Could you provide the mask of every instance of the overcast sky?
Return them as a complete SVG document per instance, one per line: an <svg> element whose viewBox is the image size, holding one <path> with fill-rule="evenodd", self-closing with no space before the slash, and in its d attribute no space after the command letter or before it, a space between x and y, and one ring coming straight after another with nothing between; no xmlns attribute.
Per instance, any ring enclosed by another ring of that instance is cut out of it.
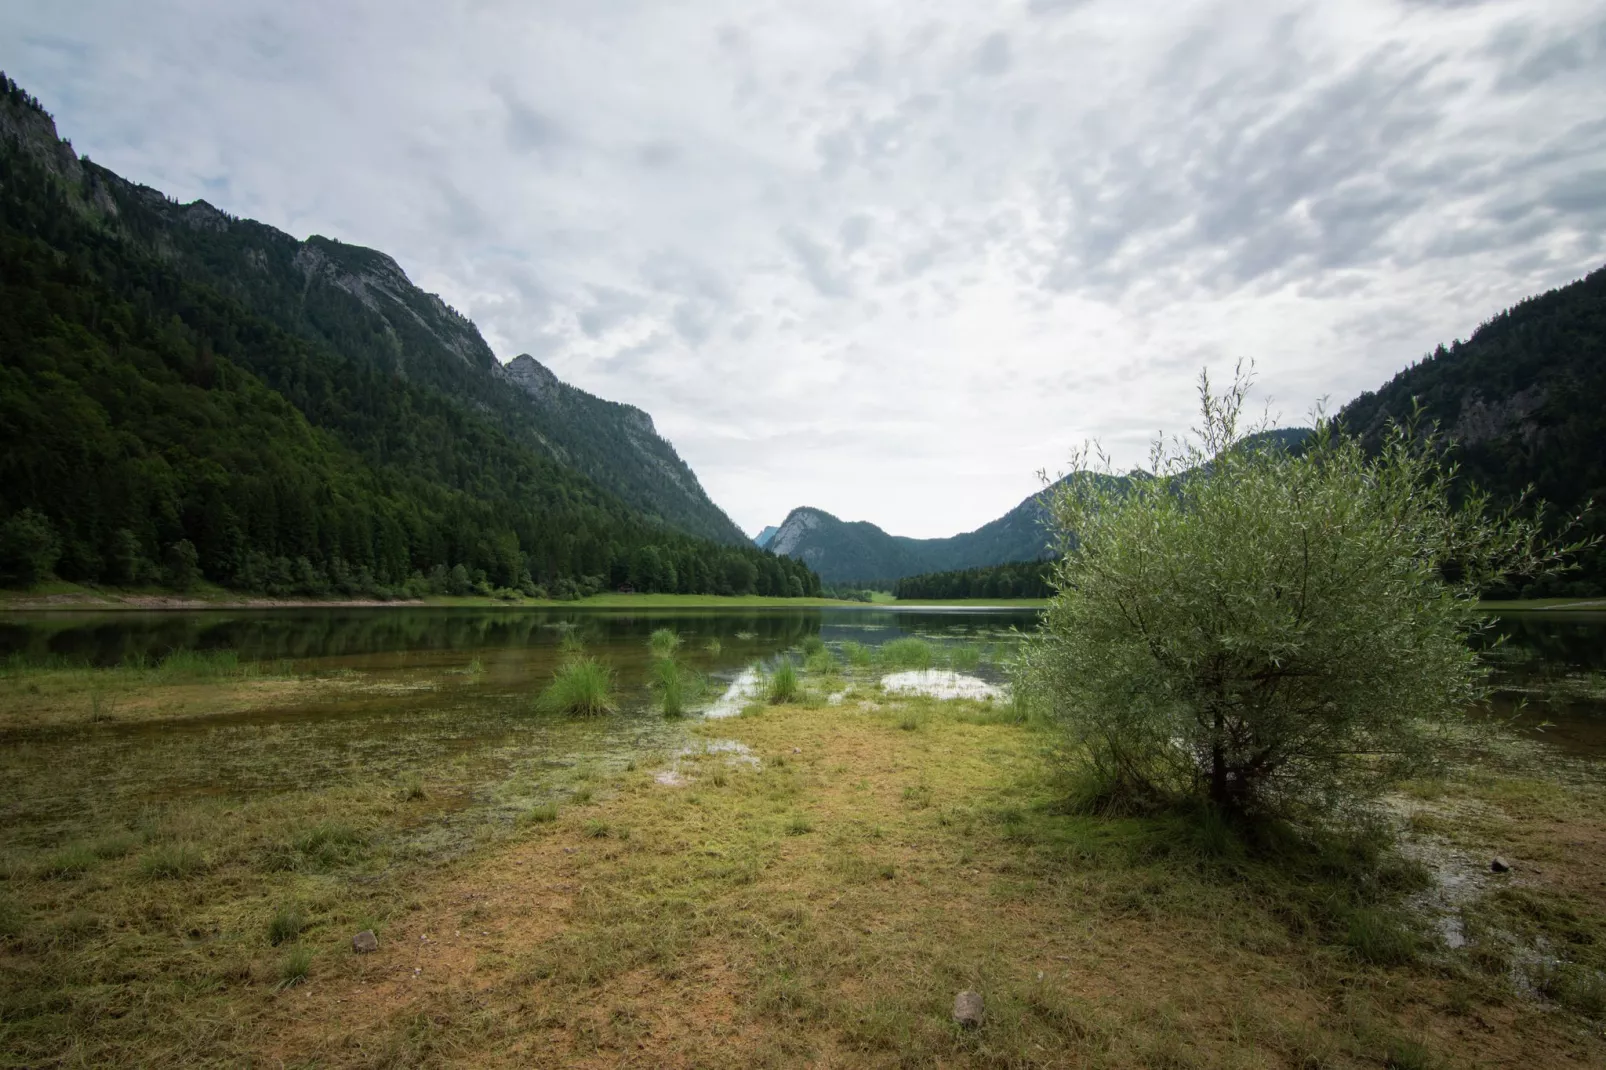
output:
<svg viewBox="0 0 1606 1070"><path fill-rule="evenodd" d="M379 248L476 322L503 361L529 351L571 384L648 410L720 505L750 532L804 503L916 537L967 531L1013 507L1084 438L1098 438L1123 467L1141 460L1152 435L1190 425L1194 375L1253 358L1263 393L1292 425L1323 395L1340 404L1520 298L1568 281L1606 262L1606 7L1597 0L1346 0L1321 4L1044 0L987 5L970 2L439 2L10 0L0 7L0 66L40 98L78 149L129 178L283 228Z"/></svg>

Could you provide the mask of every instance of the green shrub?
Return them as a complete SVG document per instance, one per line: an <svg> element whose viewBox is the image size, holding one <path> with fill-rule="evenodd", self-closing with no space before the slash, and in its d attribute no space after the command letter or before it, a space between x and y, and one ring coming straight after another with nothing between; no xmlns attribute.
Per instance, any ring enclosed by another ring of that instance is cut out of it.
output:
<svg viewBox="0 0 1606 1070"><path fill-rule="evenodd" d="M824 640L818 635L812 634L805 637L801 643L801 648L805 658L811 657L825 650Z"/></svg>
<svg viewBox="0 0 1606 1070"><path fill-rule="evenodd" d="M615 711L612 670L593 657L579 656L567 659L557 670L552 681L538 699L538 708L546 712L594 716Z"/></svg>
<svg viewBox="0 0 1606 1070"><path fill-rule="evenodd" d="M649 649L655 658L667 658L672 657L681 645L681 637L674 631L667 628L660 628L652 632L647 643Z"/></svg>
<svg viewBox="0 0 1606 1070"><path fill-rule="evenodd" d="M801 692L799 678L795 667L790 659L783 658L768 678L766 690L766 699L772 704L782 704L796 702Z"/></svg>
<svg viewBox="0 0 1606 1070"><path fill-rule="evenodd" d="M1323 420L1296 454L1242 433L1237 419L1249 383L1241 376L1219 396L1201 376L1202 428L1197 441L1155 448L1150 473L1089 472L1085 457L1072 459L1083 471L1048 494L1048 507L1060 552L1041 632L1023 645L1024 675L1048 714L1066 729L1074 753L1117 790L1156 800L1207 799L1226 812L1327 817L1375 799L1388 785L1433 763L1445 736L1486 693L1486 675L1467 639L1488 624L1477 602L1480 589L1508 572L1542 573L1559 567L1559 554L1543 550L1534 522L1490 515L1480 494L1455 495L1437 437L1413 427L1392 427L1375 453Z"/></svg>

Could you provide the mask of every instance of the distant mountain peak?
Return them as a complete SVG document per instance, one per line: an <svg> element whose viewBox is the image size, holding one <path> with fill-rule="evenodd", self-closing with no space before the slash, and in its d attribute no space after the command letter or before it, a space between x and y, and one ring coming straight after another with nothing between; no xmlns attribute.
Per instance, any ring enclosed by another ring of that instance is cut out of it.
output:
<svg viewBox="0 0 1606 1070"><path fill-rule="evenodd" d="M753 537L754 544L761 548L767 548L773 538L774 534L778 531L778 526L770 525L765 527Z"/></svg>

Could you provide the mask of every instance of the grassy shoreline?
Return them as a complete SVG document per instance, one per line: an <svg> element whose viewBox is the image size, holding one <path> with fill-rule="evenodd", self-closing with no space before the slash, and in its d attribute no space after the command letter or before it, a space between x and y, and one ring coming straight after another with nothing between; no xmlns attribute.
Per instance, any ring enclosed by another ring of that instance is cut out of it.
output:
<svg viewBox="0 0 1606 1070"><path fill-rule="evenodd" d="M824 657L791 702L754 703L732 719L685 722L683 744L606 768L576 768L545 800L513 814L485 802L504 793L474 762L409 769L380 761L350 777L262 794L159 797L137 811L82 813L30 795L45 824L13 827L0 858L0 1057L0 1066L185 1062L317 1066L887 1066L1445 1067L1468 1065L1598 1065L1606 1056L1606 838L1597 821L1606 797L1598 776L1563 770L1530 743L1474 756L1445 780L1413 784L1398 802L1405 851L1366 838L1310 845L1253 842L1200 816L1104 817L1066 812L1047 727L1020 720L1006 703L891 696ZM154 719L182 718L169 689L200 683L191 668L120 671L118 689ZM967 1033L947 1020L958 988L984 993L987 1023ZM251 705L250 686L277 678L215 673L216 699ZM14 697L0 705L0 731L36 724ZM1466 944L1455 949L1438 938L1435 918L1454 916ZM379 933L379 952L354 955L350 937L364 927ZM1498 852L1513 864L1508 875L1489 875L1486 858ZM448 818L458 830L446 851L439 830ZM1448 904L1435 889L1471 890ZM442 671L442 686L471 686Z"/></svg>

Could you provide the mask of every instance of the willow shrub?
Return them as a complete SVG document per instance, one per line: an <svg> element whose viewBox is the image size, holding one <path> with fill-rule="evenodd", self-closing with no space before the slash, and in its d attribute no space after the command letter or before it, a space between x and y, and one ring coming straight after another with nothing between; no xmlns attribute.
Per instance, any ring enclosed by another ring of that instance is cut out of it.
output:
<svg viewBox="0 0 1606 1070"><path fill-rule="evenodd" d="M1435 434L1398 426L1374 455L1324 420L1296 453L1240 431L1239 416L1247 380L1241 376L1219 396L1201 376L1202 425L1190 439L1156 444L1149 473L1111 475L1108 464L1058 486L1046 499L1061 554L1041 632L1024 647L1018 677L1040 709L1062 725L1094 802L1117 805L1207 801L1229 813L1316 817L1373 800L1385 787L1430 765L1446 736L1487 693L1486 673L1467 640L1490 623L1478 608L1478 590L1497 576L1555 570L1568 550L1545 549L1536 522L1488 510L1484 497L1451 495L1453 471Z"/></svg>

